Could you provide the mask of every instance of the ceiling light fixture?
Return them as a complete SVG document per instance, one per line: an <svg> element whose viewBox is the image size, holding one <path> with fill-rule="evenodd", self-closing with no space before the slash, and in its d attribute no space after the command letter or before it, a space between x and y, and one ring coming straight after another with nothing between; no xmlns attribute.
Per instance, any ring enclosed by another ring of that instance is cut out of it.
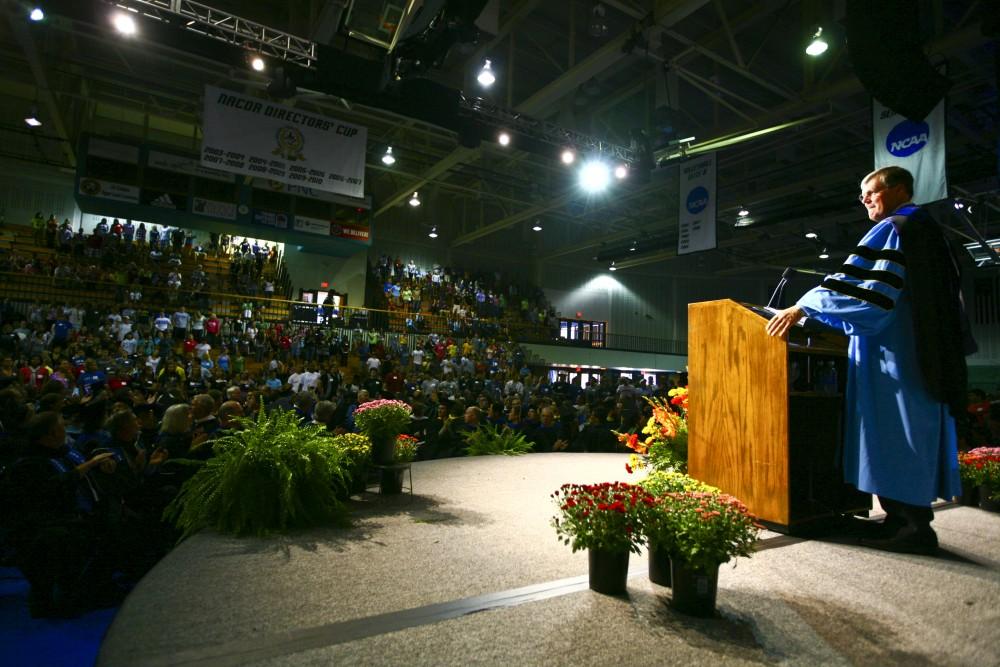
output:
<svg viewBox="0 0 1000 667"><path fill-rule="evenodd" d="M817 232L813 230L810 230L805 233L805 238L808 239L812 240L816 240L820 237L819 236Z"/></svg>
<svg viewBox="0 0 1000 667"><path fill-rule="evenodd" d="M637 242L634 240L629 248L630 253L631 252L635 252L637 249Z"/></svg>
<svg viewBox="0 0 1000 667"><path fill-rule="evenodd" d="M36 107L32 107L27 115L25 116L24 121L29 127L38 127L42 125L42 123L38 117L37 111Z"/></svg>
<svg viewBox="0 0 1000 667"><path fill-rule="evenodd" d="M264 71L265 67L265 62L262 57L258 56L254 56L251 60L251 66L254 71L260 72Z"/></svg>
<svg viewBox="0 0 1000 667"><path fill-rule="evenodd" d="M409 201L409 205L413 207L417 207L421 205L421 202L417 191L414 191Z"/></svg>
<svg viewBox="0 0 1000 667"><path fill-rule="evenodd" d="M497 136L497 140L500 145L506 147L511 143L511 138L510 134L505 131L501 131Z"/></svg>
<svg viewBox="0 0 1000 667"><path fill-rule="evenodd" d="M739 217L746 217L750 215L750 211L744 206L741 206L737 214L738 214Z"/></svg>
<svg viewBox="0 0 1000 667"><path fill-rule="evenodd" d="M819 259L828 259L830 256L827 248L825 246L818 255Z"/></svg>
<svg viewBox="0 0 1000 667"><path fill-rule="evenodd" d="M813 36L812 40L806 48L805 52L812 57L816 57L824 53L828 48L828 44L822 37L822 27L819 27Z"/></svg>
<svg viewBox="0 0 1000 667"><path fill-rule="evenodd" d="M532 230L536 232L541 231L542 231L543 228L540 222L540 220L536 220L532 228Z"/></svg>
<svg viewBox="0 0 1000 667"><path fill-rule="evenodd" d="M628 174L628 169L626 165L619 165L615 167L614 174L616 179L621 180L625 179Z"/></svg>
<svg viewBox="0 0 1000 667"><path fill-rule="evenodd" d="M127 37L135 36L137 28L135 21L132 16L125 12L115 12L113 16L112 21L115 28L119 33Z"/></svg>
<svg viewBox="0 0 1000 667"><path fill-rule="evenodd" d="M44 20L45 16L44 11L38 7L34 7L29 14L29 18L31 21L38 22Z"/></svg>
<svg viewBox="0 0 1000 667"><path fill-rule="evenodd" d="M436 226L434 226L428 234L429 238L430 238L434 239L438 237L438 232L437 234Z"/></svg>
<svg viewBox="0 0 1000 667"><path fill-rule="evenodd" d="M477 76L477 80L481 86L488 88L495 82L496 78L492 70L490 60L486 59L482 68Z"/></svg>
<svg viewBox="0 0 1000 667"><path fill-rule="evenodd" d="M563 164L568 165L572 164L575 160L576 156L575 151L569 148L565 148L561 153L560 157Z"/></svg>
<svg viewBox="0 0 1000 667"><path fill-rule="evenodd" d="M589 34L594 37L603 37L608 33L609 29L606 20L606 11L604 6L599 2L593 6L592 10L591 19L588 28Z"/></svg>
<svg viewBox="0 0 1000 667"><path fill-rule="evenodd" d="M396 162L396 158L393 154L393 150L391 146L387 146L386 150L384 154L381 158L382 163L387 166L391 166Z"/></svg>
<svg viewBox="0 0 1000 667"><path fill-rule="evenodd" d="M609 271L613 272L617 270L617 268L613 259L608 269Z"/></svg>

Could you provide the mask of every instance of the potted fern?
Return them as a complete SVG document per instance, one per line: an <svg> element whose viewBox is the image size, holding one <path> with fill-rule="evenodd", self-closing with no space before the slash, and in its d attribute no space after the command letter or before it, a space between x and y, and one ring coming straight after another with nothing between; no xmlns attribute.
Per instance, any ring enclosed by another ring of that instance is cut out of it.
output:
<svg viewBox="0 0 1000 667"><path fill-rule="evenodd" d="M532 452L532 443L527 440L524 435L505 427L498 427L491 424L482 424L478 428L463 435L467 444L466 452L468 456L501 455L516 456Z"/></svg>
<svg viewBox="0 0 1000 667"><path fill-rule="evenodd" d="M347 510L337 495L347 484L346 457L321 426L301 424L299 416L290 411L261 409L255 418L238 418L242 430L231 431L215 440L213 446L215 454L182 486L178 495L165 510L164 516L181 530L183 538L205 528L239 536L248 535L263 536L316 525L347 523Z"/></svg>

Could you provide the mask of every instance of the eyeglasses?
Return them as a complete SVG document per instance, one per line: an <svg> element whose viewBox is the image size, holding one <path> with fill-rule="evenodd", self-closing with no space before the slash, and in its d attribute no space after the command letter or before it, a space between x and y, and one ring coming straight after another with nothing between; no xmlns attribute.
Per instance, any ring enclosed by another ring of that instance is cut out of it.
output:
<svg viewBox="0 0 1000 667"><path fill-rule="evenodd" d="M889 186L884 186L875 190L865 191L858 195L858 199L860 202L864 203L866 199L869 199L875 195L889 189Z"/></svg>

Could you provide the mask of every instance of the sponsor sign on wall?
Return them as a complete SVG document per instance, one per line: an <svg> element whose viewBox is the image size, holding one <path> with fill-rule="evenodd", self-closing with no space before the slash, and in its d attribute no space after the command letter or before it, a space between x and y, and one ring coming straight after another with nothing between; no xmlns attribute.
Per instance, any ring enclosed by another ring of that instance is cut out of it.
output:
<svg viewBox="0 0 1000 667"><path fill-rule="evenodd" d="M356 197L364 196L364 176L367 135L366 128L213 86L206 86L201 164L208 167Z"/></svg>
<svg viewBox="0 0 1000 667"><path fill-rule="evenodd" d="M139 199L139 188L135 186L111 182L103 180L85 177L80 179L78 191L81 195L134 203L138 203Z"/></svg>
<svg viewBox="0 0 1000 667"><path fill-rule="evenodd" d="M716 168L715 153L711 153L682 163L680 167L678 255L716 248Z"/></svg>
<svg viewBox="0 0 1000 667"><path fill-rule="evenodd" d="M929 203L947 197L947 179L945 161L945 136L944 99L937 105L923 121L913 121L900 115L873 99L874 169L890 166L900 166L912 173L914 178L914 202L920 204Z"/></svg>
<svg viewBox="0 0 1000 667"><path fill-rule="evenodd" d="M192 212L196 214L206 216L229 220L236 220L237 208L236 204L195 197L192 203Z"/></svg>
<svg viewBox="0 0 1000 667"><path fill-rule="evenodd" d="M366 226L349 224L345 223L333 222L330 228L330 232L331 236L348 239L367 242L370 240L370 229Z"/></svg>
<svg viewBox="0 0 1000 667"><path fill-rule="evenodd" d="M330 235L331 224L328 220L296 215L294 218L293 230L302 232L326 236Z"/></svg>
<svg viewBox="0 0 1000 667"><path fill-rule="evenodd" d="M280 229L288 229L288 214L261 210L254 210L253 215L254 223Z"/></svg>

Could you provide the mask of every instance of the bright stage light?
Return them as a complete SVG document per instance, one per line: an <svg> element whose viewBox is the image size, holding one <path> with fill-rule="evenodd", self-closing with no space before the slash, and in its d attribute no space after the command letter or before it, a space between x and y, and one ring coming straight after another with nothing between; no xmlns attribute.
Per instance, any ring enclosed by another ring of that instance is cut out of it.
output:
<svg viewBox="0 0 1000 667"><path fill-rule="evenodd" d="M113 25L118 32L125 36L134 36L137 31L137 26L132 16L124 12L117 12L113 18Z"/></svg>
<svg viewBox="0 0 1000 667"><path fill-rule="evenodd" d="M29 18L31 21L38 22L44 20L45 16L44 12L41 8L35 7L29 14Z"/></svg>
<svg viewBox="0 0 1000 667"><path fill-rule="evenodd" d="M498 134L497 140L500 145L506 147L511 143L511 137L508 132L503 131Z"/></svg>
<svg viewBox="0 0 1000 667"><path fill-rule="evenodd" d="M263 59L259 56L254 56L251 61L251 65L252 69L258 72L262 72L265 68L265 63Z"/></svg>
<svg viewBox="0 0 1000 667"><path fill-rule="evenodd" d="M614 171L614 175L616 179L621 180L625 179L628 174L628 168L624 165L617 165Z"/></svg>
<svg viewBox="0 0 1000 667"><path fill-rule="evenodd" d="M387 146L385 154L381 157L381 161L387 166L390 166L394 164L396 160L393 154L392 146Z"/></svg>
<svg viewBox="0 0 1000 667"><path fill-rule="evenodd" d="M590 160L583 165L580 171L579 180L580 185L585 191L594 193L602 191L607 188L610 182L610 172L608 165L598 160Z"/></svg>
<svg viewBox="0 0 1000 667"><path fill-rule="evenodd" d="M569 148L563 150L560 157L563 164L568 165L572 164L575 161L576 153L571 149L567 149Z"/></svg>

